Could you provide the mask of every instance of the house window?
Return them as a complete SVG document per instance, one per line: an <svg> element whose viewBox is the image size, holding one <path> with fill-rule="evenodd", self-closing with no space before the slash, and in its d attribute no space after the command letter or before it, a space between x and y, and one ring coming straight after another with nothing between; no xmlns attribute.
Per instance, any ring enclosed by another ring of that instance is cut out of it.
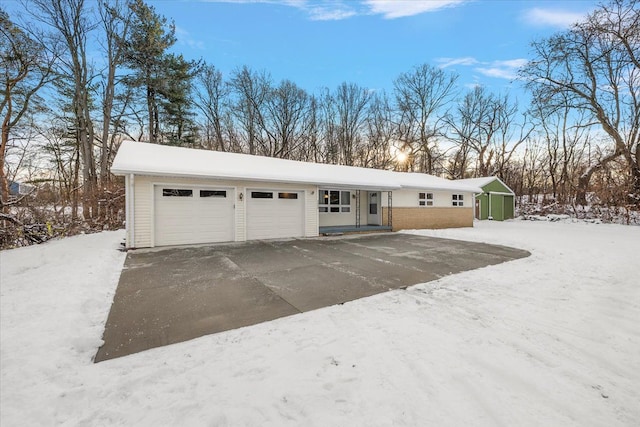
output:
<svg viewBox="0 0 640 427"><path fill-rule="evenodd" d="M281 192L279 193L278 194L278 198L281 199L298 199L298 193L287 193Z"/></svg>
<svg viewBox="0 0 640 427"><path fill-rule="evenodd" d="M452 197L452 206L456 206L460 207L464 206L464 198L462 194L453 194Z"/></svg>
<svg viewBox="0 0 640 427"><path fill-rule="evenodd" d="M418 194L418 200L419 206L433 206L434 204L434 197L433 193L428 193L422 192Z"/></svg>
<svg viewBox="0 0 640 427"><path fill-rule="evenodd" d="M226 198L228 193L224 190L200 190L200 197L209 197Z"/></svg>
<svg viewBox="0 0 640 427"><path fill-rule="evenodd" d="M324 190L319 190L319 212L324 213L349 213L350 209L351 191Z"/></svg>
<svg viewBox="0 0 640 427"><path fill-rule="evenodd" d="M192 197L193 195L193 190L189 189L171 189L163 188L162 193L163 197Z"/></svg>
<svg viewBox="0 0 640 427"><path fill-rule="evenodd" d="M254 199L273 199L273 192L266 192L256 191L252 191L251 193L251 197Z"/></svg>

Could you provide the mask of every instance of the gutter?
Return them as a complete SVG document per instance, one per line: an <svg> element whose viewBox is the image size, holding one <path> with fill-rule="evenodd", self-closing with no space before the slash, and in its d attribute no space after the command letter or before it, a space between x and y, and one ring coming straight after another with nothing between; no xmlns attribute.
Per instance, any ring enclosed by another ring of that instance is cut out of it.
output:
<svg viewBox="0 0 640 427"><path fill-rule="evenodd" d="M220 180L248 182L283 183L318 186L330 188L339 188L350 189L357 188L369 191L391 191L400 189L405 187L398 184L394 184L376 183L372 184L365 181L359 183L351 182L327 182L297 179L291 179L275 177L243 177L224 175L207 175L183 173L162 172L152 171L116 169L112 168L111 172L117 175L131 175L136 174L148 176L165 177L173 177L210 180Z"/></svg>

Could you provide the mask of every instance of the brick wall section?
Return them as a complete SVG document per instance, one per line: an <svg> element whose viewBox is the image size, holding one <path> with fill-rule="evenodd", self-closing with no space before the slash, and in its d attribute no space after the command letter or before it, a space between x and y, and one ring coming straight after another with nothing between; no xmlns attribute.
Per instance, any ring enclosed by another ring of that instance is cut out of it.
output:
<svg viewBox="0 0 640 427"><path fill-rule="evenodd" d="M393 231L405 229L434 229L464 227L473 227L473 208L458 208L454 207L448 208L439 208L435 207L431 208L409 207L392 207L392 221ZM383 207L383 225L388 225L387 207Z"/></svg>

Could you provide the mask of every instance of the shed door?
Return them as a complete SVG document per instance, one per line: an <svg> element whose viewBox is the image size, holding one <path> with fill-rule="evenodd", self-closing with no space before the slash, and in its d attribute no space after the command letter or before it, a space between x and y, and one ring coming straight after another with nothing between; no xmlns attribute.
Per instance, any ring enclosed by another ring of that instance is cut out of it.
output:
<svg viewBox="0 0 640 427"><path fill-rule="evenodd" d="M154 190L154 217L154 246L207 243L234 241L234 190L229 188L215 188L193 187L177 184L157 185Z"/></svg>
<svg viewBox="0 0 640 427"><path fill-rule="evenodd" d="M247 189L247 214L246 223L248 240L279 238L299 237L304 236L304 191L278 190L255 190Z"/></svg>
<svg viewBox="0 0 640 427"><path fill-rule="evenodd" d="M513 219L514 217L514 197L512 196L504 196L504 204L503 208L504 212L503 219Z"/></svg>

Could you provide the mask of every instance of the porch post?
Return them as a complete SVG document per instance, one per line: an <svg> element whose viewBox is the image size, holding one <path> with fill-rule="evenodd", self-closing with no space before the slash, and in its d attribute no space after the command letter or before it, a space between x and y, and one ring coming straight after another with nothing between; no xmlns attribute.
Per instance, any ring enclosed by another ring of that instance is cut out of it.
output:
<svg viewBox="0 0 640 427"><path fill-rule="evenodd" d="M356 228L360 228L361 222L361 218L360 207L361 203L360 198L360 190L356 188L355 192L356 198L356 225L355 223Z"/></svg>
<svg viewBox="0 0 640 427"><path fill-rule="evenodd" d="M388 191L388 226L392 228L392 191Z"/></svg>

